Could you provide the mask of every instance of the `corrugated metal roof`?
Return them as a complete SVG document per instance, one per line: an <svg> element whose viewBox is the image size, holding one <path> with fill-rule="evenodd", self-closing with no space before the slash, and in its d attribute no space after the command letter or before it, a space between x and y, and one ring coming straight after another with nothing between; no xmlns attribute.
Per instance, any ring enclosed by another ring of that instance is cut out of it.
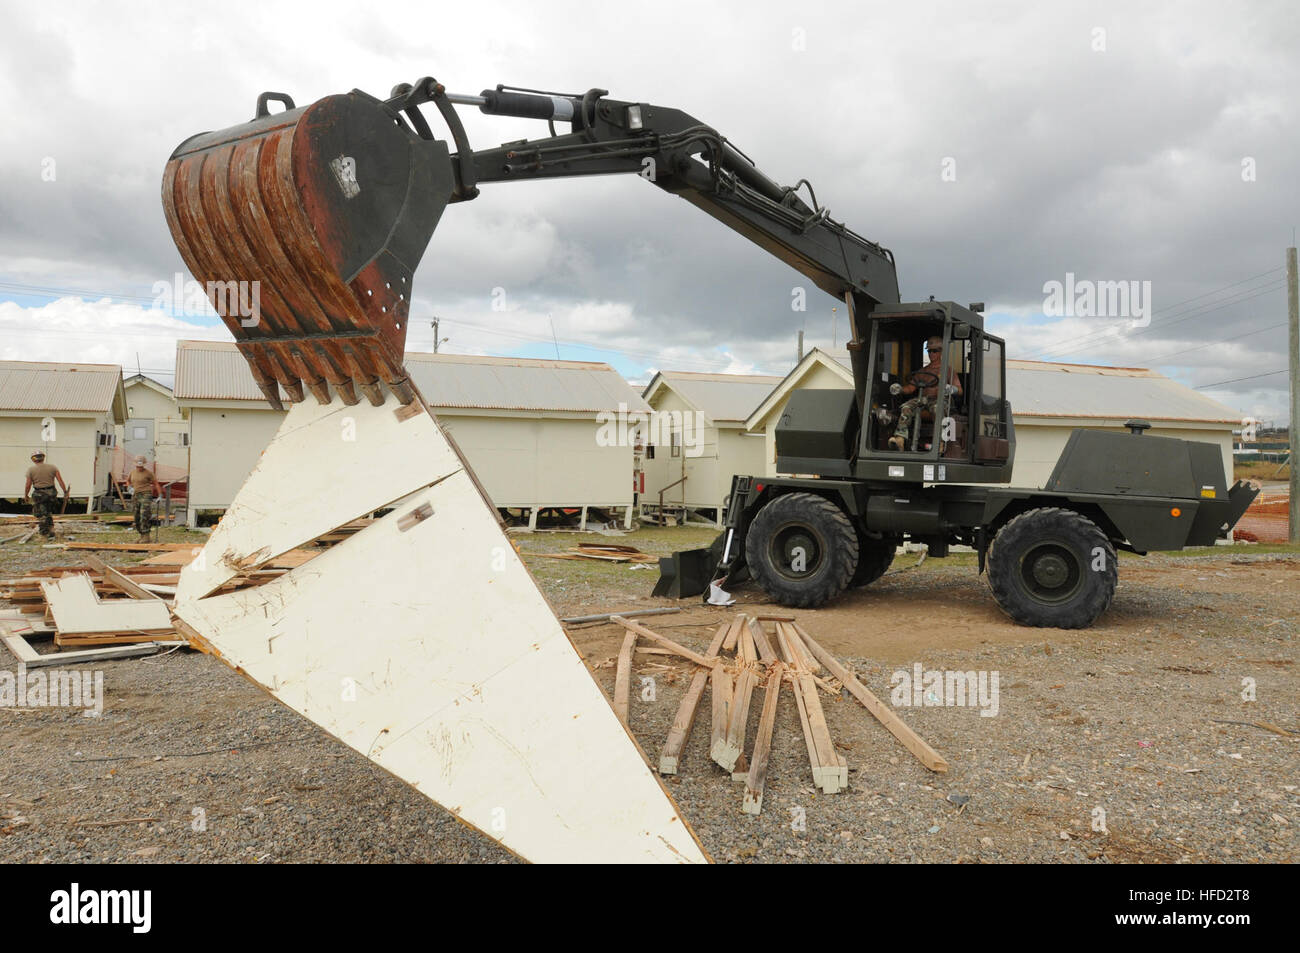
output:
<svg viewBox="0 0 1300 953"><path fill-rule="evenodd" d="M1007 395L1016 416L1039 416L1118 419L1137 418L1161 420L1224 423L1240 423L1243 414L1155 371L1138 368L1114 368L1041 362L1007 360Z"/></svg>
<svg viewBox="0 0 1300 953"><path fill-rule="evenodd" d="M243 400L265 402L265 397L257 386L247 363L233 342L181 340L177 342L176 368L173 392L177 400ZM287 400L286 394L280 393L282 400Z"/></svg>
<svg viewBox="0 0 1300 953"><path fill-rule="evenodd" d="M749 415L783 379L779 376L719 374L660 371L642 394L648 397L661 381L675 391L696 409L715 422L744 422Z"/></svg>
<svg viewBox="0 0 1300 953"><path fill-rule="evenodd" d="M583 412L617 411L622 403L629 411L648 412L650 408L641 397L612 367L605 363L454 355L406 353L406 370L431 406L448 408Z"/></svg>
<svg viewBox="0 0 1300 953"><path fill-rule="evenodd" d="M0 410L113 412L115 402L120 400L123 419L125 403L122 393L122 370L120 365L42 362L0 361Z"/></svg>
<svg viewBox="0 0 1300 953"><path fill-rule="evenodd" d="M436 355L407 352L405 360L410 376L431 406L447 408L571 412L617 411L621 402L630 411L649 412L649 406L608 363L559 361L456 355ZM178 346L175 391L178 400L232 400L265 401L244 359L232 342L179 341Z"/></svg>
<svg viewBox="0 0 1300 953"><path fill-rule="evenodd" d="M1243 414L1189 387L1150 369L1007 359L1007 395L1016 417L1042 417L1116 419L1136 418L1154 420L1240 424ZM835 355L835 360L846 368L850 367L848 355Z"/></svg>

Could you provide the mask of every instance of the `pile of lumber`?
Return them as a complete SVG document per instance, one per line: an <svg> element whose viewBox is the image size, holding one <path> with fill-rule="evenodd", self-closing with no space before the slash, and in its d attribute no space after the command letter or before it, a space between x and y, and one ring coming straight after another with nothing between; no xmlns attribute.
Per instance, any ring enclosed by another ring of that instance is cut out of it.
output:
<svg viewBox="0 0 1300 953"><path fill-rule="evenodd" d="M0 597L19 611L14 618L23 620L37 632L52 631L57 647L116 645L179 639L171 618L171 605L182 568L195 558L198 548L168 544L127 544L166 548L135 566L112 567L88 552L84 564L33 570L23 577L0 580ZM217 592L228 592L260 585L312 559L318 552L294 549L256 569L243 572L223 585Z"/></svg>
<svg viewBox="0 0 1300 953"><path fill-rule="evenodd" d="M544 558L561 559L584 559L620 563L658 563L658 557L643 552L633 546L598 543L580 543L577 547L558 553L547 553L527 554Z"/></svg>
<svg viewBox="0 0 1300 953"><path fill-rule="evenodd" d="M828 795L841 792L848 786L848 765L836 748L823 711L819 690L834 695L846 689L930 771L945 772L948 763L859 681L854 674L817 643L793 617L751 616L742 613L720 625L703 656L632 620L615 615L610 618L627 631L617 662L613 703L619 719L629 724L631 666L638 639L644 639L698 666L683 697L659 758L658 771L665 775L677 774L707 687L711 696L711 760L743 785L742 811L752 814L760 813L782 687L789 684L797 709L815 786ZM746 737L755 691L761 687L764 691L757 728L752 740Z"/></svg>

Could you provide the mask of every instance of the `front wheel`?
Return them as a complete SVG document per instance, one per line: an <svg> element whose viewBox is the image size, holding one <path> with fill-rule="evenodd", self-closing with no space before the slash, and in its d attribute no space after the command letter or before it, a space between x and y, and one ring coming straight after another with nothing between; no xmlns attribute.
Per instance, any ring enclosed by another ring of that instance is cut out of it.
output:
<svg viewBox="0 0 1300 953"><path fill-rule="evenodd" d="M988 560L988 579L997 603L1006 614L1021 624L1040 627L1087 628L1109 607L1117 582L1117 557L1111 541L1092 521L1073 511L1052 507L1029 510L1008 522L994 537Z"/></svg>
<svg viewBox="0 0 1300 953"><path fill-rule="evenodd" d="M851 581L858 566L858 543L856 531L847 516L831 501L812 493L789 493L775 498L761 509L750 526L745 542L746 561L753 577L768 594L782 605L801 608L820 606L841 594Z"/></svg>

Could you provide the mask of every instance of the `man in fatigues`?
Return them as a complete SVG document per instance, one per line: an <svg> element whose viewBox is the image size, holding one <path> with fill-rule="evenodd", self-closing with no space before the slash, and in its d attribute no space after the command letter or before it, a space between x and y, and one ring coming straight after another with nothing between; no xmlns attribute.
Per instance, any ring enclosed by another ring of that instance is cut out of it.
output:
<svg viewBox="0 0 1300 953"><path fill-rule="evenodd" d="M147 468L145 456L138 456L135 460L135 465L128 475L128 481L131 488L134 507L134 525L142 541L148 541L151 529L153 496L161 496L161 488L153 472Z"/></svg>
<svg viewBox="0 0 1300 953"><path fill-rule="evenodd" d="M61 487L65 496L69 493L68 488L56 466L45 462L45 454L41 449L32 453L31 458L34 464L27 470L23 501L31 497L33 516L37 521L40 534L44 537L50 538L54 537L53 518L58 497L56 486Z"/></svg>
<svg viewBox="0 0 1300 953"><path fill-rule="evenodd" d="M917 394L902 404L895 433L888 441L890 449L901 451L906 448L914 421L919 426L919 419L922 411L933 411L937 404L939 391L938 382L941 373L943 344L943 337L933 336L928 339L926 347L929 362L920 369L934 378L935 386L923 387L913 383L891 385L890 394ZM947 392L961 394L961 387L955 368L950 368Z"/></svg>

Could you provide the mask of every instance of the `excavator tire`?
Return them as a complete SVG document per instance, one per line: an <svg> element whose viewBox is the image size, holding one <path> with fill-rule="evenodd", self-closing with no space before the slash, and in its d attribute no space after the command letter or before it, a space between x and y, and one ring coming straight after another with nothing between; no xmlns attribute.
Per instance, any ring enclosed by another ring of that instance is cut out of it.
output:
<svg viewBox="0 0 1300 953"><path fill-rule="evenodd" d="M746 562L753 577L768 594L782 605L800 608L820 606L841 594L850 583L858 566L858 537L852 522L835 504L816 494L796 492L779 496L764 506L752 522L745 541Z"/></svg>
<svg viewBox="0 0 1300 953"><path fill-rule="evenodd" d="M881 577L889 569L896 553L896 547L893 543L865 536L859 530L858 537L858 566L849 584L849 588L859 588L869 585Z"/></svg>
<svg viewBox="0 0 1300 953"><path fill-rule="evenodd" d="M988 557L988 578L995 600L1003 611L1019 624L1039 627L1088 628L1110 605L1117 582L1118 567L1115 549L1105 534L1090 520L1076 512L1053 506L1027 511L1008 522L995 536Z"/></svg>

